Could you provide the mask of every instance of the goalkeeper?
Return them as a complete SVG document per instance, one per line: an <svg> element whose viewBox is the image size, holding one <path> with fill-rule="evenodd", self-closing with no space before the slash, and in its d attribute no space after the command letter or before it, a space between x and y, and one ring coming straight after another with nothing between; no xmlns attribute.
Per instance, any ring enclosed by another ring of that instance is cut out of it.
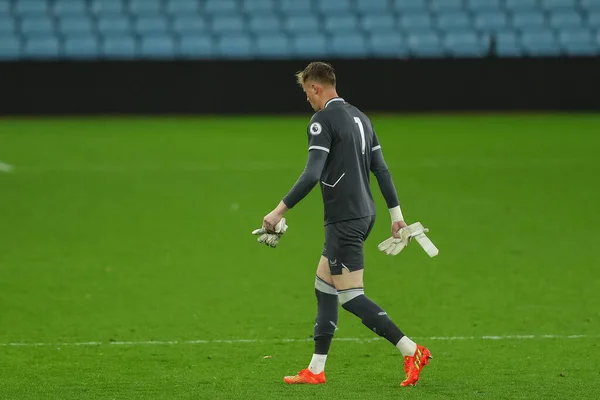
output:
<svg viewBox="0 0 600 400"><path fill-rule="evenodd" d="M308 160L304 171L294 186L274 210L264 217L262 229L252 232L260 236L259 242L275 247L287 228L284 213L303 199L319 181L324 202L325 246L316 272L315 289L317 301L317 314L314 329L314 353L308 367L293 376L285 376L284 381L290 384L320 384L326 381L324 371L326 360L338 321L338 303L346 310L357 316L367 328L389 341L403 355L405 376L400 386L415 385L431 355L428 349L414 342L402 332L383 309L365 294L363 283L364 253L363 246L375 222L375 208L370 186L370 171L375 175L390 212L393 237L380 244L380 250L392 255L398 254L413 235L403 218L395 188L383 156L381 146L368 117L336 94L336 75L331 65L314 61L296 75L298 83L306 94L308 101L316 112L308 125ZM424 236L422 228L418 233Z"/></svg>

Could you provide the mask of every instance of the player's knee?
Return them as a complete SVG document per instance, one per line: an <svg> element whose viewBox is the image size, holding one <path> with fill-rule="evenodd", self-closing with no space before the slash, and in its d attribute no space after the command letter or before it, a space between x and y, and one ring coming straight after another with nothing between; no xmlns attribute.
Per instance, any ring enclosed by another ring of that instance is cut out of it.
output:
<svg viewBox="0 0 600 400"><path fill-rule="evenodd" d="M360 318L362 323L371 330L382 337L388 329L389 325L393 323L386 312L364 295L364 291L361 287L360 288L352 289L338 291L338 298L343 308Z"/></svg>
<svg viewBox="0 0 600 400"><path fill-rule="evenodd" d="M364 289L361 287L352 288L337 291L338 295L338 301L341 306L348 311L353 312L347 308L347 304L353 300L360 296L364 296Z"/></svg>

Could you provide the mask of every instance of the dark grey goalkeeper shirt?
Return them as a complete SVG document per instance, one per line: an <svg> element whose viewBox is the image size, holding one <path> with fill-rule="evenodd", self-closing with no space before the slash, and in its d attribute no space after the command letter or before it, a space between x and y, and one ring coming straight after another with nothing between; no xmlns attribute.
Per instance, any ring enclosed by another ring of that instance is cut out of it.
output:
<svg viewBox="0 0 600 400"><path fill-rule="evenodd" d="M325 224L375 215L375 207L370 187L370 171L374 172L389 209L399 204L395 188L382 154L381 148L371 122L365 114L339 97L328 101L323 110L314 114L308 127L309 156L305 170L283 201L288 208L292 208L309 193L320 180L325 216Z"/></svg>

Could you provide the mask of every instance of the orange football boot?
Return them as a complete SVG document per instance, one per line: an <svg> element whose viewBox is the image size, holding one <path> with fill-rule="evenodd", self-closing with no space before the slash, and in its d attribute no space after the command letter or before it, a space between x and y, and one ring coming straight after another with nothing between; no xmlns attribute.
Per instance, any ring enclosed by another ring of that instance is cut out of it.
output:
<svg viewBox="0 0 600 400"><path fill-rule="evenodd" d="M415 386L420 377L420 374L423 368L429 363L429 359L432 358L431 353L428 349L418 344L414 356L404 356L404 369L406 374L406 378L401 384L402 387L409 386Z"/></svg>
<svg viewBox="0 0 600 400"><path fill-rule="evenodd" d="M289 384L324 384L326 381L324 371L318 374L314 374L307 368L301 370L297 375L293 376L285 376L284 381Z"/></svg>

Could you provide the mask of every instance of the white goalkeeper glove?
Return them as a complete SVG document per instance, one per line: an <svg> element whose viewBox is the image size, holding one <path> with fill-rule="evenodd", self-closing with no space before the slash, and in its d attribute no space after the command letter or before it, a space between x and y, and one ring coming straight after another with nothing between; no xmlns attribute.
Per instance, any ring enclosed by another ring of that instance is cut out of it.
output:
<svg viewBox="0 0 600 400"><path fill-rule="evenodd" d="M429 229L423 227L419 221L408 226L401 228L398 233L401 238L390 237L378 245L378 249L388 255L394 256L400 253L408 244L411 239L415 238L427 254L431 257L438 255L439 251L431 241L425 234Z"/></svg>
<svg viewBox="0 0 600 400"><path fill-rule="evenodd" d="M281 238L288 228L286 224L286 219L282 218L275 226L275 232L273 233L268 232L264 227L257 229L252 232L253 235L258 235L258 243L264 244L270 247L275 248L278 244Z"/></svg>

